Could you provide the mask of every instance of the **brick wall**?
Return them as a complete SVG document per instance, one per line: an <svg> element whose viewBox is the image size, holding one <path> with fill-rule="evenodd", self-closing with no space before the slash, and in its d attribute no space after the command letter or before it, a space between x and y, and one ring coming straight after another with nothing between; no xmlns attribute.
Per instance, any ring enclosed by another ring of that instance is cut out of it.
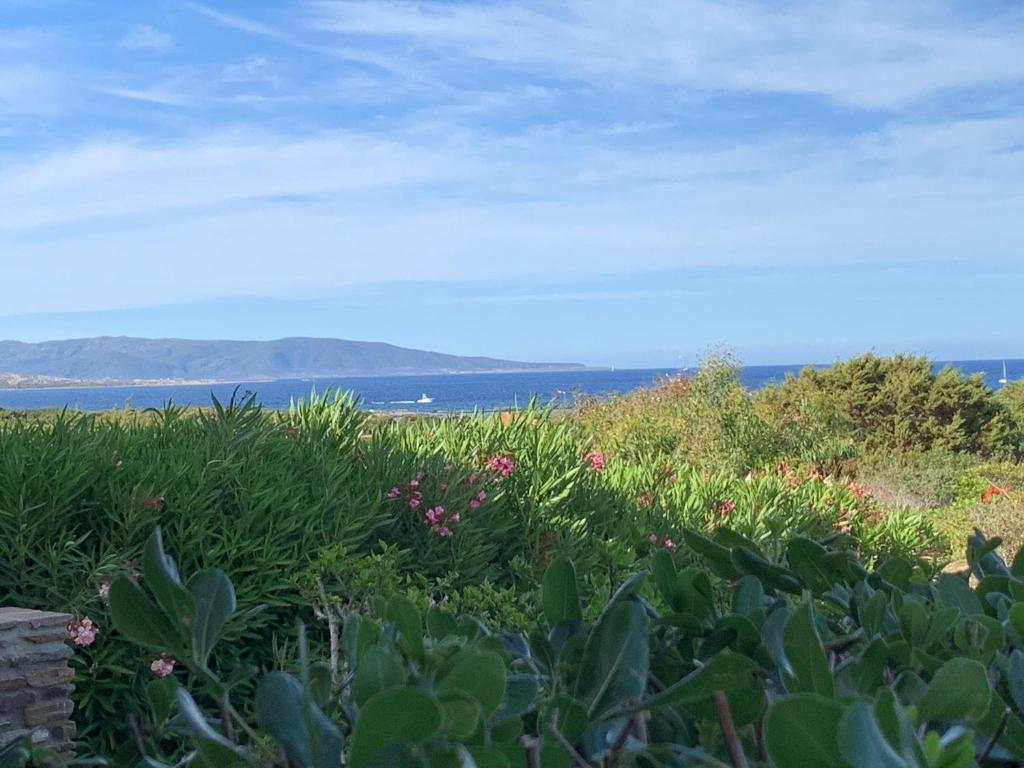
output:
<svg viewBox="0 0 1024 768"><path fill-rule="evenodd" d="M0 747L28 735L34 743L50 746L65 756L70 756L75 727L70 718L73 706L69 698L74 672L66 663L71 654L66 627L71 619L69 615L0 606Z"/></svg>

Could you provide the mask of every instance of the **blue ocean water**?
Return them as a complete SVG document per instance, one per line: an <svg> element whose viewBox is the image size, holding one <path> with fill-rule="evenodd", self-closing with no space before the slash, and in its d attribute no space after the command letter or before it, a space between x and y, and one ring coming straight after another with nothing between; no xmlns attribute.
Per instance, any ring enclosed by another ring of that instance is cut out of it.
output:
<svg viewBox="0 0 1024 768"><path fill-rule="evenodd" d="M335 378L299 379L207 385L133 386L6 390L0 392L0 408L26 409L71 407L89 412L129 406L135 408L159 408L170 402L179 405L210 405L211 394L225 402L237 387L239 392L252 391L263 405L272 408L286 407L292 398L307 397L314 387L319 393L329 387L353 391L360 397L363 408L379 411L444 412L500 409L524 405L535 395L543 402L571 406L578 394L604 396L648 386L661 377L693 372L676 369L630 369L613 370ZM740 378L748 388L754 389L783 380L788 372L798 372L803 365L743 367ZM997 388L1002 374L1002 361L958 361L948 363L968 373L982 372L989 387ZM1024 376L1024 360L1006 360L1007 373L1010 380ZM425 394L433 401L425 405L415 402Z"/></svg>

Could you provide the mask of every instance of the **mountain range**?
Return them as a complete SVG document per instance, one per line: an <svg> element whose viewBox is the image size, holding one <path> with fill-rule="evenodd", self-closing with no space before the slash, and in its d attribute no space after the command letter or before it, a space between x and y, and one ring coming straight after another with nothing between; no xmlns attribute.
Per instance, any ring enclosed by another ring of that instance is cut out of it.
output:
<svg viewBox="0 0 1024 768"><path fill-rule="evenodd" d="M295 337L269 341L158 339L107 336L34 343L0 340L0 372L22 376L38 376L83 381L174 380L235 381L298 378L418 374L564 370L584 368L582 364L523 362L475 356L461 356L401 347L385 343L322 338Z"/></svg>

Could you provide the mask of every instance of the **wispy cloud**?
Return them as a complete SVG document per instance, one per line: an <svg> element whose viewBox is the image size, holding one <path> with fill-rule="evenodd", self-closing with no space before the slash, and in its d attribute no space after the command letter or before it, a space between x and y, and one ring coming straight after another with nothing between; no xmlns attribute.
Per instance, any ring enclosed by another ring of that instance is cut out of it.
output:
<svg viewBox="0 0 1024 768"><path fill-rule="evenodd" d="M126 32L119 42L121 46L129 49L140 50L166 51L172 47L174 41L170 35L151 26L143 24L135 26Z"/></svg>
<svg viewBox="0 0 1024 768"><path fill-rule="evenodd" d="M645 83L705 89L816 94L857 106L890 108L948 89L987 83L1011 82L1024 77L1024 62L1018 53L1024 43L1024 10L1010 6L1001 14L981 19L951 3L891 3L880 0L767 4L747 1L608 0L597 4L583 0L537 0L527 3L380 2L376 0L313 0L309 22L312 27L344 36L371 35L382 41L403 41L442 58L440 66L449 66L452 56L526 69L536 76L565 76L587 81L600 87Z"/></svg>

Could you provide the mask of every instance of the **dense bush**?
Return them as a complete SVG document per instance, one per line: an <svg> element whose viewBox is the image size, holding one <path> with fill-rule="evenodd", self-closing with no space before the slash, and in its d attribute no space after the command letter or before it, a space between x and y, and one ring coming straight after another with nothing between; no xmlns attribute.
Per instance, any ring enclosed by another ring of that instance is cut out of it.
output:
<svg viewBox="0 0 1024 768"><path fill-rule="evenodd" d="M479 415L471 418L371 419L347 397L331 395L295 404L285 413L265 411L249 397L204 411L166 410L98 417L71 413L8 422L0 434L0 586L9 602L72 612L99 625L99 637L75 656L80 678L75 694L81 737L90 750L105 754L129 741L131 719L137 718L150 659L112 634L103 593L117 576L137 573L144 541L156 523L188 572L216 564L237 584L240 611L254 613L227 630L233 657L215 662L262 666L288 664L296 655L295 621L305 621L314 653L329 653L329 628L379 594L404 594L422 607L436 600L494 622L518 625L533 618L538 578L559 555L573 557L590 593L606 594L654 549L678 546L684 525L711 530L725 523L773 552L785 537L848 530L858 536L869 561L891 552L922 553L933 547L931 527L921 517L885 515L860 486L811 468L782 464L744 474L686 464L672 455L656 460L642 454L602 453L606 444L576 419L533 408L514 414ZM741 442L743 430L724 433Z"/></svg>
<svg viewBox="0 0 1024 768"><path fill-rule="evenodd" d="M818 421L834 432L848 436L866 450L925 451L933 449L981 454L993 454L1005 449L1011 438L1011 420L984 383L980 374L965 375L955 368L947 367L935 373L930 359L911 355L878 356L869 353L819 369L809 366L797 376L788 376L785 383L764 390L757 396L794 419Z"/></svg>
<svg viewBox="0 0 1024 768"><path fill-rule="evenodd" d="M586 612L573 562L556 558L544 573L536 630L492 630L480 619L432 607L424 612L402 596L373 600L367 611L347 615L333 663L311 661L301 627L295 671L263 671L250 706L240 705L239 682L256 674L254 670L215 667L210 655L232 626L250 620L238 615L234 586L223 572L212 567L183 580L156 533L149 539L141 564L146 588L123 576L110 589L116 631L159 656L146 691L148 706L120 760L154 768L175 766L317 768L393 766L458 766L563 768L710 765L839 768L960 768L1019 765L1024 751L1024 551L1009 566L993 552L998 543L973 534L966 551L973 588L964 575L934 574L905 558L889 559L871 572L858 562L843 535L820 541L799 537L788 540L777 560L741 534L721 526L712 538L686 530L686 553L660 549L595 610Z"/></svg>

